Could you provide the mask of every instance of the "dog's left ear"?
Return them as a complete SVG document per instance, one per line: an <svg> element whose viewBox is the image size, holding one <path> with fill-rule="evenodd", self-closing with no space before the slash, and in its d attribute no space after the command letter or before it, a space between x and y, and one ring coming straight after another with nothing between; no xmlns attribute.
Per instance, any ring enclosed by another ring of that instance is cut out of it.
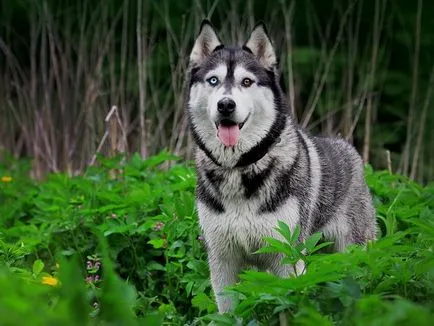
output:
<svg viewBox="0 0 434 326"><path fill-rule="evenodd" d="M253 29L249 37L244 46L246 48L255 55L255 56L264 67L268 69L273 69L277 66L277 61L275 51L271 41L267 33L264 23L260 22Z"/></svg>
<svg viewBox="0 0 434 326"><path fill-rule="evenodd" d="M192 51L190 55L190 65L194 67L200 65L204 60L208 56L218 47L223 45L220 39L215 31L213 26L209 21L205 19L201 25L199 34L196 39Z"/></svg>

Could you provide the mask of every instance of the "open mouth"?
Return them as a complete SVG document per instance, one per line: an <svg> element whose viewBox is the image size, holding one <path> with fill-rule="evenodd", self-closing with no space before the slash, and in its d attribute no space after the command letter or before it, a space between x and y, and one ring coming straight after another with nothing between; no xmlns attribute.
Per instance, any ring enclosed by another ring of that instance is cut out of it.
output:
<svg viewBox="0 0 434 326"><path fill-rule="evenodd" d="M228 119L223 119L216 123L217 132L217 136L223 144L227 147L232 147L236 145L239 139L240 131L243 127L248 118L248 117L241 123L237 123L232 120Z"/></svg>
<svg viewBox="0 0 434 326"><path fill-rule="evenodd" d="M218 126L228 127L239 126L237 127L241 130L243 127L247 119L243 122L241 123L237 123L229 119L223 119L218 122L215 123L217 129L220 127Z"/></svg>

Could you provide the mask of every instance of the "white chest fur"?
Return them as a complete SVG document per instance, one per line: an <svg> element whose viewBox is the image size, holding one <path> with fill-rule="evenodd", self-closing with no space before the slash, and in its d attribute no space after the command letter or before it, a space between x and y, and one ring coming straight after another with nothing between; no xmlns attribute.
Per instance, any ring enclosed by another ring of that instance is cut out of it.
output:
<svg viewBox="0 0 434 326"><path fill-rule="evenodd" d="M294 197L289 197L285 203L278 208L277 212L259 214L258 211L262 201L258 198L240 200L241 196L235 196L233 200L226 199L223 202L225 209L224 213L216 213L203 204L198 202L199 221L209 248L218 254L225 255L237 254L241 249L246 255L255 251L264 244L263 237L268 236L279 237L279 235L275 230L280 219L288 224L291 229L299 222L299 201Z"/></svg>

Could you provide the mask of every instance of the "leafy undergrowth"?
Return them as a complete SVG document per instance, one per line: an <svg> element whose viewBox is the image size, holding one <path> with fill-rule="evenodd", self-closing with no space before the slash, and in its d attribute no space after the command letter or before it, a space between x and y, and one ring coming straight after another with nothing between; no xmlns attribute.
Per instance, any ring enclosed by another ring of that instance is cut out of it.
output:
<svg viewBox="0 0 434 326"><path fill-rule="evenodd" d="M288 239L280 243L269 238L269 246L261 250L285 252L285 264L303 258L307 266L306 273L297 277L282 279L267 273L250 270L241 273L241 282L226 291L237 303L233 315L218 315L211 290L204 246L198 226L194 203L195 169L164 152L145 161L136 156L122 163L121 158L99 159L100 167L90 167L84 175L71 178L63 174L51 174L42 182L34 182L28 176L28 163L8 160L0 166L0 325L205 325L211 321L223 325L232 325L237 322L247 325L281 325L285 323L299 325L430 325L434 316L434 185L422 186L401 176L366 169L367 180L374 195L378 218L379 239L365 248L354 246L344 253L325 254L314 250L320 235L315 236L304 244L296 244L294 235L282 224L279 229ZM307 256L299 256L302 248L307 248ZM171 168L161 168L171 161Z"/></svg>

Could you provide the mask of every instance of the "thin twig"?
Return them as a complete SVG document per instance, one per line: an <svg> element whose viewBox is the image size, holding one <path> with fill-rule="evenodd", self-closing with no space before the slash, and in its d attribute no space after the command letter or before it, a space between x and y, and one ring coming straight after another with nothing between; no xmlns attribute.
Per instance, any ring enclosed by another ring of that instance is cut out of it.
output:
<svg viewBox="0 0 434 326"><path fill-rule="evenodd" d="M339 45L343 37L343 32L344 32L348 17L352 11L353 8L357 0L354 0L348 7L341 19L339 28L337 36L334 44L325 64L324 70L321 77L318 87L316 88L314 96L312 102L307 111L302 121L302 126L305 128L308 124L313 113L316 107L318 102L324 86L332 63Z"/></svg>
<svg viewBox="0 0 434 326"><path fill-rule="evenodd" d="M434 84L434 64L430 74L429 82L426 93L424 103L420 120L420 125L419 125L417 138L412 163L410 177L411 179L415 179L417 171L418 164L420 152L421 152L423 136L424 136L425 129L427 117L428 109L430 105L432 97L432 93Z"/></svg>
<svg viewBox="0 0 434 326"><path fill-rule="evenodd" d="M413 124L414 117L416 109L416 105L418 93L419 65L420 40L421 36L421 26L422 14L423 0L418 0L417 13L415 32L414 56L413 60L412 83L412 87L409 110L408 115L407 128L406 139L403 156L403 174L407 175L408 173L410 157L410 149L412 144Z"/></svg>
<svg viewBox="0 0 434 326"><path fill-rule="evenodd" d="M391 155L389 150L386 150L386 154L387 164L389 174L392 174L392 170Z"/></svg>

